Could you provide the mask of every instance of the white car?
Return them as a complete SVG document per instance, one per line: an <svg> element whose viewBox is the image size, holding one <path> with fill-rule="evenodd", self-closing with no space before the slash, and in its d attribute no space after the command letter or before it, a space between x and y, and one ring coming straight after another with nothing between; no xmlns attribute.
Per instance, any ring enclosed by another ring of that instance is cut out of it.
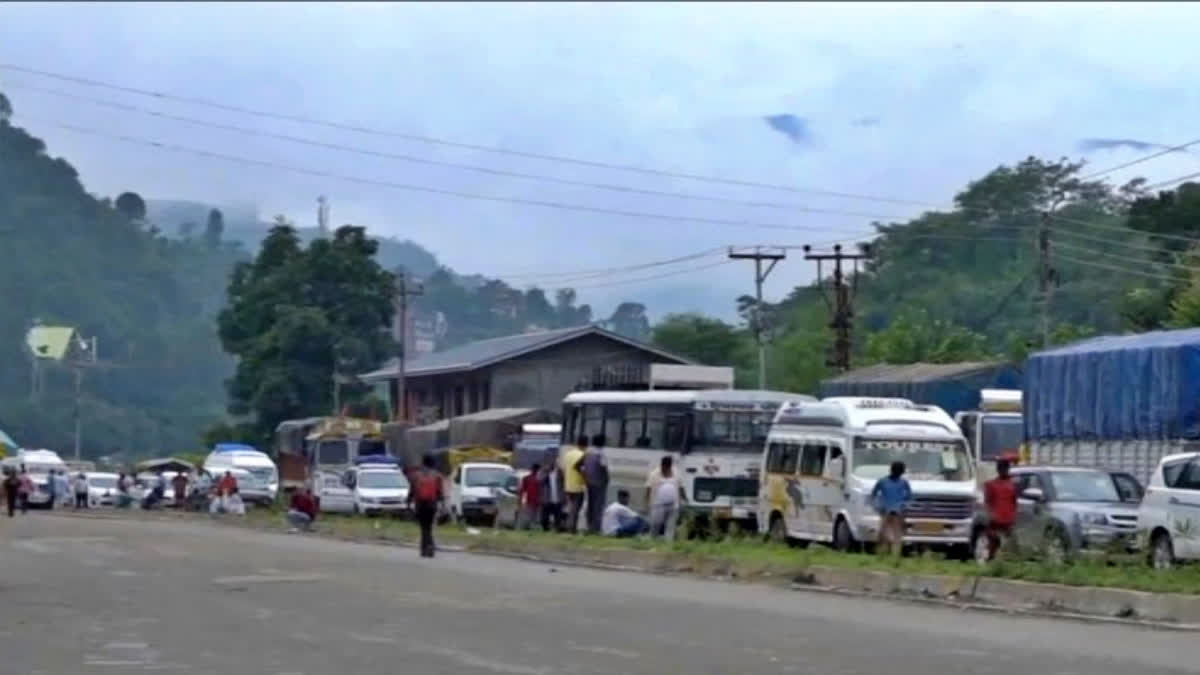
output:
<svg viewBox="0 0 1200 675"><path fill-rule="evenodd" d="M118 475L114 473L96 472L88 472L84 474L88 490L88 506L93 508L116 505L118 493Z"/></svg>
<svg viewBox="0 0 1200 675"><path fill-rule="evenodd" d="M353 513L371 515L387 513L392 514L402 513L408 509L407 502L410 485L404 473L398 468L365 468L361 467L353 471Z"/></svg>
<svg viewBox="0 0 1200 675"><path fill-rule="evenodd" d="M494 525L499 517L500 503L515 492L516 472L512 467L505 464L481 462L477 463L465 463L459 466L453 477L451 493L449 501L451 514L455 519L465 522L482 522L488 525Z"/></svg>
<svg viewBox="0 0 1200 675"><path fill-rule="evenodd" d="M1200 452L1172 454L1163 458L1152 474L1139 508L1138 517L1138 530L1144 544L1148 546L1150 565L1159 569L1169 568L1182 561L1200 560Z"/></svg>

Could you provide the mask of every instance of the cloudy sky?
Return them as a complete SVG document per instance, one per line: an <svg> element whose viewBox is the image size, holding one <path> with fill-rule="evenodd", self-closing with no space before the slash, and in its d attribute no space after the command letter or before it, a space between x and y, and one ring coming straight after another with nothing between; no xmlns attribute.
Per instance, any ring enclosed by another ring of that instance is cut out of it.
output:
<svg viewBox="0 0 1200 675"><path fill-rule="evenodd" d="M335 4L6 3L0 6L0 62L169 94L368 128L376 134L303 124L0 69L0 87L13 101L17 120L78 166L89 190L106 195L133 189L146 197L257 203L264 218L282 212L305 224L314 221L316 195L329 195L334 223L365 224L377 233L413 238L460 272L502 276L515 284L568 278L561 272L628 267L730 245L822 243L863 234L873 217L902 219L922 210L909 202L944 205L965 182L998 165L1030 155L1079 157L1081 138L1122 138L1174 145L1200 136L1196 121L1200 92L1188 85L1200 58L1193 34L1200 8L1183 4L732 4ZM749 263L721 265L717 256L574 280L583 297L605 310L623 298L644 300L654 313L695 309L730 316L735 296L752 289ZM813 275L797 251L770 278L766 295L775 299ZM1180 154L1138 166L1153 181L1197 170L1196 156ZM245 159L248 163L143 145L63 128L62 124ZM792 188L784 190L618 170L597 164L641 167ZM1093 151L1086 158L1100 168L1139 156L1135 149ZM264 137L265 132L361 150L354 152ZM395 155L480 167L492 173L399 160ZM164 115L258 130L257 136L164 117ZM415 140L413 136L516 152L499 153ZM647 192L683 193L721 201L685 199ZM546 161L530 154L575 158L584 162ZM101 106L90 98L161 114ZM330 174L324 178L256 162ZM503 172L549 177L561 182L514 177Z"/></svg>

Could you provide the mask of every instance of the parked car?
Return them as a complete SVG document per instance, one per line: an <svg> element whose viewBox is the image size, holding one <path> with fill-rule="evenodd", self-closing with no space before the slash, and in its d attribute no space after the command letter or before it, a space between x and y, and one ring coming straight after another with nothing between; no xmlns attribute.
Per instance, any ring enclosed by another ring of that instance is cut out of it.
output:
<svg viewBox="0 0 1200 675"><path fill-rule="evenodd" d="M490 526L495 525L500 517L499 506L502 501L510 502L516 483L516 472L510 465L490 462L469 462L459 465L452 478L452 485L449 502L451 514L457 520L468 523L481 523Z"/></svg>
<svg viewBox="0 0 1200 675"><path fill-rule="evenodd" d="M93 508L116 505L118 489L118 475L114 473L96 472L84 473L88 491L88 505Z"/></svg>
<svg viewBox="0 0 1200 675"><path fill-rule="evenodd" d="M1169 455L1163 458L1153 472L1140 506L1138 524L1139 538L1148 548L1148 563L1158 569L1168 569L1180 562L1200 559L1200 453L1192 452Z"/></svg>
<svg viewBox="0 0 1200 675"><path fill-rule="evenodd" d="M1011 473L1018 492L1018 513L1014 536L1020 550L1037 550L1053 562L1062 562L1083 553L1119 548L1128 551L1137 547L1138 506L1124 500L1112 472L1098 469L1055 466L1015 467ZM986 514L981 510L973 527L972 550L977 561L987 560L988 551L985 529Z"/></svg>
<svg viewBox="0 0 1200 675"><path fill-rule="evenodd" d="M344 484L341 476L328 472L318 472L313 477L313 491L320 513L352 513L354 509L354 496L352 490Z"/></svg>

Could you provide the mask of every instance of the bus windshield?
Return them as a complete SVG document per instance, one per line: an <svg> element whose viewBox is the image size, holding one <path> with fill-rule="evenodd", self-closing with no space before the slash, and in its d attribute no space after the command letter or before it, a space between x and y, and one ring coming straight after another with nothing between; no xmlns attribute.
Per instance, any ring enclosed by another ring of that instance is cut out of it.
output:
<svg viewBox="0 0 1200 675"><path fill-rule="evenodd" d="M852 474L865 479L877 479L887 475L893 462L900 461L906 465L906 477L915 480L967 481L972 479L971 463L964 444L959 441L946 441L895 439L879 439L857 438L852 459Z"/></svg>
<svg viewBox="0 0 1200 675"><path fill-rule="evenodd" d="M694 414L694 422L692 436L692 445L699 448L710 448L757 453L761 453L774 416L774 411L745 411L697 410Z"/></svg>
<svg viewBox="0 0 1200 675"><path fill-rule="evenodd" d="M1005 453L1016 453L1022 443L1024 430L1022 415L990 415L986 414L981 417L982 423L980 435L980 445L979 452L981 460L995 460Z"/></svg>

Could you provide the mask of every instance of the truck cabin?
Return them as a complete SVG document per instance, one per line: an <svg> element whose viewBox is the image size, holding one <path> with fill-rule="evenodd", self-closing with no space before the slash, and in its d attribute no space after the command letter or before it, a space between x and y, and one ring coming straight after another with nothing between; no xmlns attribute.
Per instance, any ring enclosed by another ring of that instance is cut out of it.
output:
<svg viewBox="0 0 1200 675"><path fill-rule="evenodd" d="M1024 436L1022 392L1018 390L984 389L981 393L981 400L978 410L959 412L955 418L970 445L975 461L982 464L992 463L1006 454L1018 455Z"/></svg>

